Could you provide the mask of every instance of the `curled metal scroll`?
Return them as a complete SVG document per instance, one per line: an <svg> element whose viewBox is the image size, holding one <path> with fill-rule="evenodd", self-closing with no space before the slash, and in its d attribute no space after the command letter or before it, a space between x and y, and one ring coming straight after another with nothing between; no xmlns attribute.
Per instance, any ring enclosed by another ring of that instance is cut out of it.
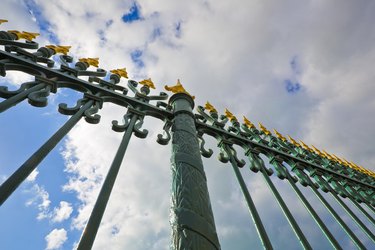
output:
<svg viewBox="0 0 375 250"><path fill-rule="evenodd" d="M8 90L8 87L6 86L0 86L0 97L5 99L9 98L13 96L21 93L27 89L28 89L36 85L38 83L35 81L30 81L32 82L27 82L20 85L18 89L14 90Z"/></svg>
<svg viewBox="0 0 375 250"><path fill-rule="evenodd" d="M47 98L50 94L51 90L51 86L46 86L45 88L31 93L28 96L28 101L32 106L39 107L43 107L47 106L48 102L48 98Z"/></svg>
<svg viewBox="0 0 375 250"><path fill-rule="evenodd" d="M96 102L95 103L92 107L91 107L87 109L84 113L85 119L88 123L93 124L98 124L100 121L101 116L98 114L97 114L99 110L100 105Z"/></svg>
<svg viewBox="0 0 375 250"><path fill-rule="evenodd" d="M206 143L203 137L203 134L202 133L198 133L197 135L200 143L200 151L202 156L206 158L210 158L212 156L213 152L213 150L209 148L208 151L205 147L205 143Z"/></svg>
<svg viewBox="0 0 375 250"><path fill-rule="evenodd" d="M84 103L84 101L83 99L79 99L78 101L77 99L76 105L72 107L67 107L69 106L65 103L60 103L58 107L58 111L62 114L67 115L73 115L77 112L78 112L81 107Z"/></svg>
<svg viewBox="0 0 375 250"><path fill-rule="evenodd" d="M141 130L143 123L143 116L138 116L137 121L134 126L133 130L136 137L137 136L139 138L146 138L148 134L148 130L146 129Z"/></svg>
<svg viewBox="0 0 375 250"><path fill-rule="evenodd" d="M158 134L157 136L157 140L156 140L159 144L163 145L167 145L169 142L171 138L170 130L172 125L172 122L168 120L167 120L164 125L163 128L163 134Z"/></svg>

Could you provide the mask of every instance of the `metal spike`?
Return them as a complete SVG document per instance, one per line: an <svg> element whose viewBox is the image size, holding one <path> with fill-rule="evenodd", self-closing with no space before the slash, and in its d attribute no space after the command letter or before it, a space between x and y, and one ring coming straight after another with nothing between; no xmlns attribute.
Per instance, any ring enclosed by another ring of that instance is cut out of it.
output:
<svg viewBox="0 0 375 250"><path fill-rule="evenodd" d="M273 129L275 134L276 134L277 137L283 141L284 141L288 140L280 133L275 129Z"/></svg>
<svg viewBox="0 0 375 250"><path fill-rule="evenodd" d="M300 147L302 146L289 135L287 135L289 139L289 141L295 146Z"/></svg>
<svg viewBox="0 0 375 250"><path fill-rule="evenodd" d="M267 135L271 135L271 132L268 130L259 122L258 124L261 130L262 131Z"/></svg>
<svg viewBox="0 0 375 250"><path fill-rule="evenodd" d="M179 78L175 86L168 87L170 86L165 85L165 89L168 91L171 91L173 93L183 93L187 94L193 98L194 100L195 98L195 96L190 95L184 88L180 82Z"/></svg>
<svg viewBox="0 0 375 250"><path fill-rule="evenodd" d="M82 62L87 63L87 64L95 67L99 67L99 58L82 58L78 60L80 61L78 62Z"/></svg>
<svg viewBox="0 0 375 250"><path fill-rule="evenodd" d="M71 47L72 46L63 46L57 45L59 46L53 45L46 45L45 47L53 50L56 54L59 53L66 55L69 51Z"/></svg>
<svg viewBox="0 0 375 250"><path fill-rule="evenodd" d="M150 77L149 79L145 79L139 82L139 84L146 86L148 86L150 88L155 89L155 86Z"/></svg>
<svg viewBox="0 0 375 250"><path fill-rule="evenodd" d="M225 111L225 115L229 120L233 122L234 121L238 121L236 117L226 108Z"/></svg>
<svg viewBox="0 0 375 250"><path fill-rule="evenodd" d="M121 68L123 69L115 69L110 71L111 73L119 75L121 77L128 78L128 74L126 70L126 68ZM151 81L151 78L150 79ZM155 90L155 87L154 88Z"/></svg>
<svg viewBox="0 0 375 250"><path fill-rule="evenodd" d="M24 39L30 41L31 41L36 38L36 37L40 35L39 33L35 33L23 31L22 32L15 30L8 30L8 32L13 34L16 35L18 41L20 39Z"/></svg>
<svg viewBox="0 0 375 250"><path fill-rule="evenodd" d="M217 113L217 111L213 105L212 105L207 101L204 108L210 112Z"/></svg>
<svg viewBox="0 0 375 250"><path fill-rule="evenodd" d="M255 125L248 120L245 116L243 116L244 124L249 128L255 128Z"/></svg>

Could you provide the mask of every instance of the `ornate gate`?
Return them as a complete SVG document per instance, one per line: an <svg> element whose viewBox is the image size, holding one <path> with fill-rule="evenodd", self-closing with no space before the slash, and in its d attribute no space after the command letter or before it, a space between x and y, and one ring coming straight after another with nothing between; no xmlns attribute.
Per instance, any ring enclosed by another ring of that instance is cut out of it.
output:
<svg viewBox="0 0 375 250"><path fill-rule="evenodd" d="M128 78L126 68L108 71L99 68L95 71L88 70L92 67L98 67L99 58L83 58L76 62L68 54L70 46L49 45L42 47L32 40L39 34L12 30L0 32L0 44L4 49L0 50L0 73L3 77L10 71L24 72L35 77L32 81L21 84L19 89L10 91L6 86L0 87L0 113L6 111L19 103L27 100L32 106L43 107L47 105L49 96L61 88L67 88L82 94L74 107L69 107L65 104L59 104L58 109L61 114L70 116L69 120L58 130L0 186L0 205L4 203L7 199L49 153L83 117L88 123L96 124L101 120L98 112L106 101L127 108L122 122L112 121L112 130L123 133L122 140L110 167L77 249L91 249L113 187L131 137L145 138L149 132L141 127L144 121L149 115L158 119L165 124L163 134L159 134L157 142L162 145L172 144L171 166L172 174L171 199L171 227L172 231L171 244L172 249L221 249L216 230L201 156L210 157L214 151L205 148L204 136L210 136L216 139L220 150L219 160L230 165L242 191L260 241L265 249L273 249L272 241L266 231L240 170L247 162L238 158L235 146L241 148L248 159L249 170L262 175L264 179L303 248L311 250L311 246L293 215L293 211L287 205L270 177L275 174L293 189L295 193L331 244L334 249L343 249L318 214L308 199L300 190L301 186L311 190L359 249L366 249L362 242L324 197L321 192L329 193L374 244L375 236L343 199L350 201L354 206L371 224L375 225L374 214L375 173L371 171L302 142L297 142L292 137L288 139L275 130L273 134L260 123L258 129L245 116L242 123L227 109L222 116L209 102L194 111L194 98L184 89L179 81L175 86L164 88L174 94L169 98L167 93L161 92L157 95L150 95L150 90L156 88L150 78L140 81L128 80L127 87L119 85L121 78ZM55 61L49 58L60 53L60 67L55 67ZM264 163L263 157L268 159L271 167ZM80 76L89 76L88 81L81 79Z"/></svg>

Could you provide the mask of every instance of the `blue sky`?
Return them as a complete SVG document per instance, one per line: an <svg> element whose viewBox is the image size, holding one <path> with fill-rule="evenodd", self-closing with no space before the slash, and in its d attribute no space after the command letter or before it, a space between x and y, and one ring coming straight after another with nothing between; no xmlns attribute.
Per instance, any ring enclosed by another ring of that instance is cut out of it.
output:
<svg viewBox="0 0 375 250"><path fill-rule="evenodd" d="M156 93L163 90L164 84L173 85L179 78L188 91L196 96L196 105L202 105L208 100L221 112L228 108L239 117L245 115L254 123L261 122L269 129L275 128L280 132L346 158L374 171L375 104L373 99L375 75L372 67L375 56L373 41L375 34L373 29L375 5L369 1L337 3L302 3L292 0L283 3L268 1L260 3L237 1L232 2L192 1L181 3L166 0L155 3L144 1L114 1L104 6L101 0L75 3L44 1L17 1L5 0L0 11L0 19L8 19L9 23L1 24L1 30L16 29L42 33L37 40L41 45L50 44L72 45L71 54L75 60L81 57L100 57L100 66L106 70L127 67L131 79L138 80L151 77L157 86ZM0 249L72 249L79 239L101 183L120 141L121 133L111 132L111 120L121 120L125 110L110 104L104 105L100 124L92 125L81 121L41 164L34 178L24 183L0 209L1 231ZM168 220L170 175L169 168L170 147L156 144L157 134L161 132L163 124L151 118L146 120L144 127L151 131L146 140L132 139L93 249L106 249L111 241L110 249L167 249L169 242L169 224ZM14 171L69 118L57 113L57 105L62 102L73 104L80 96L68 90L61 90L49 97L49 106L37 109L24 102L0 115L2 133L0 144L0 181L4 180ZM204 159L211 199L222 249L259 249L260 245L238 186L229 166L216 161L216 150L212 159ZM280 249L301 249L297 241L260 174L250 174L245 167L242 171L257 207L274 244ZM308 232L306 236L316 249L328 249L329 245L290 188L281 180L273 178L302 228ZM354 249L348 238L307 188L301 188L345 248ZM14 89L18 83L31 80L27 76L9 73L0 83ZM349 224L369 248L373 247L356 225ZM351 221L327 194L326 197L347 222ZM215 139L207 138L208 145L215 149ZM375 228L361 217L374 233ZM127 85L123 78L121 85ZM240 157L245 158L239 149Z"/></svg>

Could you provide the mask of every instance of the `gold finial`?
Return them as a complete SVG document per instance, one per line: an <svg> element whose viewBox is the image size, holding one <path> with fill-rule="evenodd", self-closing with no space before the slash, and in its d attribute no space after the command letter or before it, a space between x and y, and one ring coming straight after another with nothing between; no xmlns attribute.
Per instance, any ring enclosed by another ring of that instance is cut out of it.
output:
<svg viewBox="0 0 375 250"><path fill-rule="evenodd" d="M8 30L8 32L13 34L16 35L18 41L18 39L24 39L30 41L31 41L36 38L36 37L40 35L39 33L26 32L24 31L20 32L16 30Z"/></svg>
<svg viewBox="0 0 375 250"><path fill-rule="evenodd" d="M339 164L344 165L342 160L337 156L334 154L332 154L332 155L336 162L341 163Z"/></svg>
<svg viewBox="0 0 375 250"><path fill-rule="evenodd" d="M187 94L193 98L194 100L195 98L195 96L190 95L184 88L180 82L179 78L177 81L177 84L174 86L168 87L170 86L165 85L165 89L168 91L171 91L173 93L183 93Z"/></svg>
<svg viewBox="0 0 375 250"><path fill-rule="evenodd" d="M255 128L255 125L248 120L245 116L243 116L244 124L250 129L251 128Z"/></svg>
<svg viewBox="0 0 375 250"><path fill-rule="evenodd" d="M322 157L326 156L318 149L313 145L311 145L311 146L315 153L319 155L320 156L324 156Z"/></svg>
<svg viewBox="0 0 375 250"><path fill-rule="evenodd" d="M99 67L99 58L82 58L78 60L80 61L78 62L82 62L87 63L87 64L95 67Z"/></svg>
<svg viewBox="0 0 375 250"><path fill-rule="evenodd" d="M4 23L9 21L5 19L0 19L0 26L3 22Z"/></svg>
<svg viewBox="0 0 375 250"><path fill-rule="evenodd" d="M302 147L303 148L308 151L313 152L313 150L301 140L300 139L300 144Z"/></svg>
<svg viewBox="0 0 375 250"><path fill-rule="evenodd" d="M311 147L313 150L319 154L321 153L319 149L318 149L313 145L311 145Z"/></svg>
<svg viewBox="0 0 375 250"><path fill-rule="evenodd" d="M289 141L295 146L300 147L302 146L289 135L287 135L289 139Z"/></svg>
<svg viewBox="0 0 375 250"><path fill-rule="evenodd" d="M212 105L207 101L204 108L210 112L211 114L211 112L216 113L217 113L217 111L213 105Z"/></svg>
<svg viewBox="0 0 375 250"><path fill-rule="evenodd" d="M236 117L227 109L225 109L225 116L232 122L236 122L238 121Z"/></svg>
<svg viewBox="0 0 375 250"><path fill-rule="evenodd" d="M329 153L324 150L322 150L322 152L326 158L332 161L334 160L333 156L329 154Z"/></svg>
<svg viewBox="0 0 375 250"><path fill-rule="evenodd" d="M259 122L258 124L261 130L262 131L267 135L271 135L271 132L268 130Z"/></svg>
<svg viewBox="0 0 375 250"><path fill-rule="evenodd" d="M119 75L121 77L128 78L128 74L127 73L126 68L121 68L123 69L115 69L110 71L111 73Z"/></svg>
<svg viewBox="0 0 375 250"><path fill-rule="evenodd" d="M69 51L71 47L72 46L59 46L51 45L47 45L44 47L51 49L56 53L60 53L66 55L67 55L67 54Z"/></svg>
<svg viewBox="0 0 375 250"><path fill-rule="evenodd" d="M146 86L149 86L147 87L151 88L155 89L155 86L150 77L149 79L145 79L139 82L139 84Z"/></svg>
<svg viewBox="0 0 375 250"><path fill-rule="evenodd" d="M278 138L285 142L287 139L280 133L275 129L274 130L273 128L274 132Z"/></svg>
<svg viewBox="0 0 375 250"><path fill-rule="evenodd" d="M348 161L344 158L340 159L342 160L344 165L348 167L350 167L350 165L349 161Z"/></svg>
<svg viewBox="0 0 375 250"><path fill-rule="evenodd" d="M359 165L358 168L359 166L359 171L361 171L363 173L367 174L368 173L367 169L366 169L363 167Z"/></svg>

